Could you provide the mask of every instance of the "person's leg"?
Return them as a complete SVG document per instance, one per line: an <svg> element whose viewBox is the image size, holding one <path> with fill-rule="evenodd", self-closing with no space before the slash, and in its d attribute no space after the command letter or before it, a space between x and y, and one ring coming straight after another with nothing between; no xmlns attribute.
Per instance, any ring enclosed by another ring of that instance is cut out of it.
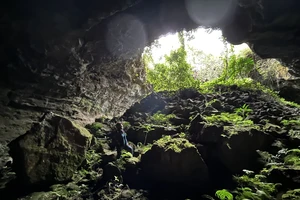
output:
<svg viewBox="0 0 300 200"><path fill-rule="evenodd" d="M117 148L117 159L121 157L121 152L122 148L119 146L115 147Z"/></svg>
<svg viewBox="0 0 300 200"><path fill-rule="evenodd" d="M131 147L128 143L126 146L126 150L130 152L131 152L131 153L133 157L133 150L132 145Z"/></svg>

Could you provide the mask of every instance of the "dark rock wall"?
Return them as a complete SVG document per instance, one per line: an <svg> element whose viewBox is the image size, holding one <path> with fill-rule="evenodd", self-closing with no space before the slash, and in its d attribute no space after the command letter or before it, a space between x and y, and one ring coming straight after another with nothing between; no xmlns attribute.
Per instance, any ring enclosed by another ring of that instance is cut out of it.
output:
<svg viewBox="0 0 300 200"><path fill-rule="evenodd" d="M1 39L0 51L2 55L0 59L1 66L0 73L2 103L1 108L0 137L6 137L8 133L15 136L25 133L32 122L45 111L50 111L67 116L81 123L93 122L94 118L103 116L112 117L120 115L149 91L149 87L145 82L145 76L144 67L140 56L144 47L162 34L172 31L180 30L185 27L190 29L198 26L187 17L187 12L183 12L184 2L180 1L122 1L118 0L102 1L91 0L85 1L72 0L66 1L48 1L44 2L32 0L20 1L16 0L2 7L1 22Z"/></svg>

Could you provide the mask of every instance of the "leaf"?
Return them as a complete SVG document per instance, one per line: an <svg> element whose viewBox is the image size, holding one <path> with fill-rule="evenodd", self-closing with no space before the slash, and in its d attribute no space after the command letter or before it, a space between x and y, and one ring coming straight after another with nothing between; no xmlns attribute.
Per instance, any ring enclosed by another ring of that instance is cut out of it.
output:
<svg viewBox="0 0 300 200"><path fill-rule="evenodd" d="M233 196L230 192L225 189L220 190L216 191L215 196L221 200L233 200Z"/></svg>

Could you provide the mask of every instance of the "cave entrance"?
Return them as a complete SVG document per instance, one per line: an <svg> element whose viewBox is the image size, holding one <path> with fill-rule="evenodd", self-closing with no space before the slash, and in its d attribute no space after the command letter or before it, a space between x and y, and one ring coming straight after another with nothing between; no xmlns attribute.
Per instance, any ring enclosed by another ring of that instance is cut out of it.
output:
<svg viewBox="0 0 300 200"><path fill-rule="evenodd" d="M175 65L180 66L184 64L189 67L192 72L192 76L196 79L198 79L202 82L208 81L219 77L224 68L224 59L229 60L230 56L234 55L243 54L251 51L247 44L235 45L229 44L222 36L221 30L216 30L204 28L199 28L189 31L184 31L163 35L149 46L145 48L143 56L148 72L155 69L160 70L165 66L170 68L174 71L176 71ZM179 71L184 69L178 69Z"/></svg>

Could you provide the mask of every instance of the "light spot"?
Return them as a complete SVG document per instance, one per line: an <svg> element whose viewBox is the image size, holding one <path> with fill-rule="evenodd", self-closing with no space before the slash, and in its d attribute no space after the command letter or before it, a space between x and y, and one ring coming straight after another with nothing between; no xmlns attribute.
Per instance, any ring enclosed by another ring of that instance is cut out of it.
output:
<svg viewBox="0 0 300 200"><path fill-rule="evenodd" d="M234 12L236 5L236 1L234 0L185 0L185 3L187 11L191 19L196 23L200 25L210 26L218 24Z"/></svg>
<svg viewBox="0 0 300 200"><path fill-rule="evenodd" d="M106 37L106 46L112 55L126 59L129 59L134 57L141 53L145 46L147 42L147 36L145 28L142 22L136 17L132 15L124 14L120 14L114 18L108 23Z"/></svg>

